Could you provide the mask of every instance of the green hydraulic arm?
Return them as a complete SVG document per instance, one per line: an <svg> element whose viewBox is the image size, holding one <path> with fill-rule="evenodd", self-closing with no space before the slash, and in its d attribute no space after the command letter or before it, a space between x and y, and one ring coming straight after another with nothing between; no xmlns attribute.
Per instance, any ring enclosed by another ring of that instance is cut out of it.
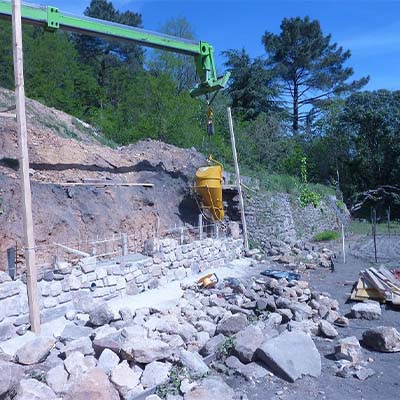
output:
<svg viewBox="0 0 400 400"><path fill-rule="evenodd" d="M60 29L88 35L127 40L143 46L170 51L177 53L193 56L194 58L196 69L200 82L195 88L190 91L191 96L195 97L212 93L216 93L225 87L230 76L229 71L222 76L217 76L213 46L206 42L202 41L198 42L129 26L96 19L83 16L76 16L67 12L62 12L58 8L51 6L41 6L26 3L22 5L21 13L23 23L41 26L48 30L53 31ZM0 0L0 18L10 20L12 12L11 2Z"/></svg>

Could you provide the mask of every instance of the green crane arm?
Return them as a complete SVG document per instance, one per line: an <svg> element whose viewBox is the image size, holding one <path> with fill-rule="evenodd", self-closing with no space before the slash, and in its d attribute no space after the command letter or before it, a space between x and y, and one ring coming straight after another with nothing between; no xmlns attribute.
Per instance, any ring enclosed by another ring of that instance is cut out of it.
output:
<svg viewBox="0 0 400 400"><path fill-rule="evenodd" d="M23 23L41 26L52 31L59 29L95 36L128 40L140 45L174 52L193 56L197 72L200 82L195 88L190 91L191 96L195 97L218 91L226 86L229 76L229 71L222 76L218 77L216 71L213 46L206 42L202 41L198 42L124 25L82 16L76 16L69 13L60 11L58 8L50 6L41 6L29 4L23 4L21 10L22 19ZM12 10L10 1L0 0L0 18L7 19L11 19Z"/></svg>

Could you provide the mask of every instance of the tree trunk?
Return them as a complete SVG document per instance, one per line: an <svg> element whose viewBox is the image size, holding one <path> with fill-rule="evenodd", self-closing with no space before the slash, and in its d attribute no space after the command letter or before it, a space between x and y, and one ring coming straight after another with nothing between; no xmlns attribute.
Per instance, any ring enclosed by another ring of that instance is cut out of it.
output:
<svg viewBox="0 0 400 400"><path fill-rule="evenodd" d="M294 82L293 95L293 122L292 120L293 126L293 133L296 134L298 133L299 123L299 112L298 99L299 95L298 90L298 86L297 82Z"/></svg>

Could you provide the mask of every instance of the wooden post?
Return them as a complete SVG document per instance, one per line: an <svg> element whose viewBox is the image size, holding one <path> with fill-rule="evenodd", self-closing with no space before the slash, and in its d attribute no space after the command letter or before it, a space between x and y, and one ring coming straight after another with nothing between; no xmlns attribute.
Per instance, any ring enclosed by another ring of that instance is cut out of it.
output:
<svg viewBox="0 0 400 400"><path fill-rule="evenodd" d="M27 287L31 330L38 335L40 334L40 310L38 301L37 274L35 262L35 244L34 240L30 181L29 172L29 164L27 140L27 134L23 66L22 30L21 15L21 0L12 0L12 20L13 42L13 53L15 84L18 141L20 152L20 172L22 197L24 238L25 256L27 272Z"/></svg>
<svg viewBox="0 0 400 400"><path fill-rule="evenodd" d="M344 265L346 263L345 246L345 239L344 226L342 222L341 226L342 236L342 247L343 257L343 261Z"/></svg>
<svg viewBox="0 0 400 400"><path fill-rule="evenodd" d="M203 218L202 214L199 214L199 240L202 240L203 238Z"/></svg>
<svg viewBox="0 0 400 400"><path fill-rule="evenodd" d="M122 256L127 256L128 254L128 235L126 233L122 233L121 239L122 249Z"/></svg>
<svg viewBox="0 0 400 400"><path fill-rule="evenodd" d="M372 231L374 246L375 261L377 264L377 252L376 233L376 209L374 206L372 209Z"/></svg>
<svg viewBox="0 0 400 400"><path fill-rule="evenodd" d="M238 191L239 198L239 202L241 213L242 226L243 230L244 242L245 252L248 253L249 249L247 227L245 216L244 205L242 193L241 181L236 149L235 139L231 112L231 108L228 106L227 110L229 126L233 157L234 161L236 177L236 183Z"/></svg>

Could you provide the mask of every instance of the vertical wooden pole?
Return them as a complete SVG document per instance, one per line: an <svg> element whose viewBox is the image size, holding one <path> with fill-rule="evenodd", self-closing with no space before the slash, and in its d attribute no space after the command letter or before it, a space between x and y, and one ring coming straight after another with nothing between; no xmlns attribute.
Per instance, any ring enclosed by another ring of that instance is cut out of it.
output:
<svg viewBox="0 0 400 400"><path fill-rule="evenodd" d="M202 240L203 238L203 218L202 214L199 214L199 240Z"/></svg>
<svg viewBox="0 0 400 400"><path fill-rule="evenodd" d="M40 310L38 301L37 274L35 262L35 244L34 240L30 181L29 174L29 164L27 138L27 134L23 66L22 30L21 15L21 0L12 0L12 7L13 54L15 83L18 141L20 152L20 171L23 213L24 242L27 273L27 287L31 330L38 335L40 334Z"/></svg>
<svg viewBox="0 0 400 400"><path fill-rule="evenodd" d="M342 222L341 226L342 236L342 247L343 257L343 261L344 265L346 263L345 246L345 239L344 226Z"/></svg>
<svg viewBox="0 0 400 400"><path fill-rule="evenodd" d="M249 249L247 227L245 216L244 205L242 193L241 181L236 149L235 139L231 112L231 108L228 106L227 110L229 126L232 150L235 168L236 178L236 183L238 191L241 214L242 225L243 231L245 252L248 253Z"/></svg>

